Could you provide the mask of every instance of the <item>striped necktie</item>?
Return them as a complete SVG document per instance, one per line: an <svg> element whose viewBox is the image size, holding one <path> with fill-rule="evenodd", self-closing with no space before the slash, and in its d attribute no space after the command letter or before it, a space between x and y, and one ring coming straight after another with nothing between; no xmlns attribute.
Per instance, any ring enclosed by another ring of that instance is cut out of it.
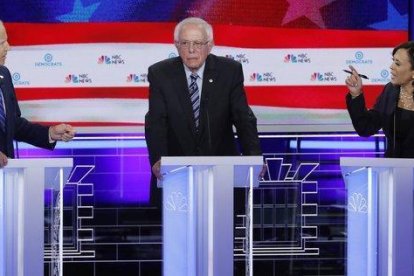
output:
<svg viewBox="0 0 414 276"><path fill-rule="evenodd" d="M5 110L4 105L4 95L2 89L0 88L0 121L0 129L4 132L5 132L6 118Z"/></svg>
<svg viewBox="0 0 414 276"><path fill-rule="evenodd" d="M197 83L198 74L193 74L189 77L191 77L191 82L189 87L190 97L191 100L194 117L196 128L198 128L199 124L199 120L200 100L199 89Z"/></svg>

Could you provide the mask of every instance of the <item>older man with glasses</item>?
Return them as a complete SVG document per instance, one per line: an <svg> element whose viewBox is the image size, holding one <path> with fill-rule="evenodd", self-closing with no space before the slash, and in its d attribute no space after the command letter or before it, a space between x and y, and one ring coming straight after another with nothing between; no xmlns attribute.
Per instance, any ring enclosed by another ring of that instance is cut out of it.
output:
<svg viewBox="0 0 414 276"><path fill-rule="evenodd" d="M244 88L244 78L241 64L227 58L216 56L210 53L214 45L212 26L202 19L193 17L185 19L176 25L174 32L175 45L179 53L179 57L167 59L150 66L148 70L148 79L150 84L149 99L149 110L146 116L145 131L153 176L161 180L160 167L160 157L165 156L224 156L239 155L238 147L234 137L233 126L235 126L243 155L262 155L257 131L256 118L248 105Z"/></svg>

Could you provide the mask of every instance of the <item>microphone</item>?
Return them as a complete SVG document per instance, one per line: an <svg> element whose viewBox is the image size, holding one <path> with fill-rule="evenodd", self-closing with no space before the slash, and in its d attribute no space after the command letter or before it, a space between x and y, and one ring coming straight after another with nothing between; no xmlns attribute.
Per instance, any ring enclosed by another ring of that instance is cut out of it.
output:
<svg viewBox="0 0 414 276"><path fill-rule="evenodd" d="M208 138L209 147L210 155L212 155L212 144L211 137L210 122L208 108L206 107L207 124Z"/></svg>
<svg viewBox="0 0 414 276"><path fill-rule="evenodd" d="M208 151L209 149L208 155L212 155L212 143L210 125L209 111L208 108L209 96L207 92L205 95L205 97L202 102L202 106L204 110L205 108L206 120L207 129L208 139Z"/></svg>
<svg viewBox="0 0 414 276"><path fill-rule="evenodd" d="M17 159L21 158L19 156L19 146L17 145L19 145L17 140L13 141L15 142L15 158Z"/></svg>
<svg viewBox="0 0 414 276"><path fill-rule="evenodd" d="M398 157L396 154L396 139L397 121L396 114L397 112L398 104L400 97L401 91L399 88L396 94L396 98L393 115L393 148L392 157Z"/></svg>

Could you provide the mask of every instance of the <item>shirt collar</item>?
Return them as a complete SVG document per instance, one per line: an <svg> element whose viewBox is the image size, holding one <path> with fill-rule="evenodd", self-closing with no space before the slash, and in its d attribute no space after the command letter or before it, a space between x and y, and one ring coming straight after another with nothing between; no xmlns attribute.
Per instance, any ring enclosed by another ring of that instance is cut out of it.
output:
<svg viewBox="0 0 414 276"><path fill-rule="evenodd" d="M198 69L196 73L201 80L202 80L205 67L205 61L202 66ZM189 80L192 73L193 75L193 73L184 63L184 67L187 80L188 78Z"/></svg>

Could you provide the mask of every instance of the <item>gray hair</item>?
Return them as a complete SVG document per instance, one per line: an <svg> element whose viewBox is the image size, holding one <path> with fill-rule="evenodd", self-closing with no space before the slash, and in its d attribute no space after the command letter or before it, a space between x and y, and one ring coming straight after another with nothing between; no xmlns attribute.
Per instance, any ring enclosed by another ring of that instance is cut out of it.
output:
<svg viewBox="0 0 414 276"><path fill-rule="evenodd" d="M174 31L174 41L178 41L179 39L179 35L182 29L185 25L196 25L203 29L206 33L207 35L207 39L209 42L213 42L213 31L212 27L209 23L202 19L197 17L190 17L183 20L176 25Z"/></svg>

